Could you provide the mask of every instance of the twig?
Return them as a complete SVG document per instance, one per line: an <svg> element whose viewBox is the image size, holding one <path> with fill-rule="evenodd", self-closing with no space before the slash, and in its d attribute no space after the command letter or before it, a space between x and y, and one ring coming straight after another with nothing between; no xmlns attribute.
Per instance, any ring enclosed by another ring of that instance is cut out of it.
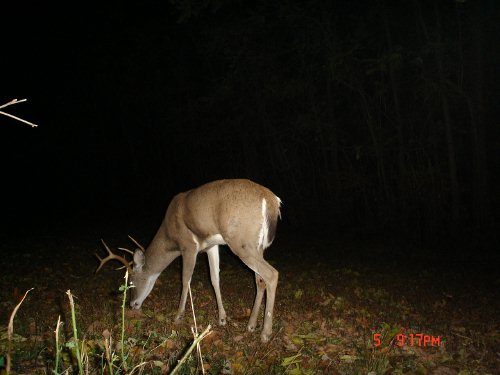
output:
<svg viewBox="0 0 500 375"><path fill-rule="evenodd" d="M29 292L35 288L30 288L32 289L27 290L24 295L20 302L18 303L12 312L9 319L8 330L8 347L7 354L6 369L6 373L9 374L10 373L11 361L11 343L13 332L13 321L16 314L21 305Z"/></svg>
<svg viewBox="0 0 500 375"><path fill-rule="evenodd" d="M210 328L211 330L211 325L208 325L208 326L193 342L189 348L173 370L170 374L170 375L174 375L181 369L182 365L186 360L197 345L207 336L211 333Z"/></svg>
<svg viewBox="0 0 500 375"><path fill-rule="evenodd" d="M467 336L462 335L458 333L452 331L451 334L452 334L459 337L473 341L472 340L472 338Z"/></svg>
<svg viewBox="0 0 500 375"><path fill-rule="evenodd" d="M132 369L128 375L132 375L135 371L139 369L143 366L147 364L149 362L142 362L140 363L134 367Z"/></svg>
<svg viewBox="0 0 500 375"><path fill-rule="evenodd" d="M1 114L5 116L10 117L14 119L29 125L32 127L38 127L38 125L23 119L19 117L15 116L3 111L0 111L0 115ZM27 101L27 99L22 99L20 100L14 99L2 105L0 105L0 109L8 106Z"/></svg>
<svg viewBox="0 0 500 375"><path fill-rule="evenodd" d="M196 319L194 306L190 285L188 285L188 288L191 306L193 316L194 324L194 331L192 326L191 328L193 334L193 338L196 339L197 336L198 338L198 331ZM197 347L197 354L198 354L201 367L202 370L202 374L206 374L205 373L203 365L203 362L200 344L198 342Z"/></svg>
<svg viewBox="0 0 500 375"><path fill-rule="evenodd" d="M14 99L2 105L0 105L0 109L14 104L21 103L27 101L27 99L23 99L19 100L18 99Z"/></svg>

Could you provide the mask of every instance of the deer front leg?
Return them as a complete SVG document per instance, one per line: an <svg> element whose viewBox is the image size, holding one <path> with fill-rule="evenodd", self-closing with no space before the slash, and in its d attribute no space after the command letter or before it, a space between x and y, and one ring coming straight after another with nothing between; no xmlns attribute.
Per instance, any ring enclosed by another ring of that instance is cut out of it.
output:
<svg viewBox="0 0 500 375"><path fill-rule="evenodd" d="M195 251L187 251L187 250L182 253L183 266L182 273L182 290L180 302L178 312L175 318L174 323L178 323L181 321L185 311L185 307L187 299L188 291L192 276L195 267L197 252Z"/></svg>
<svg viewBox="0 0 500 375"><path fill-rule="evenodd" d="M224 326L226 323L226 313L222 301L220 289L219 278L219 248L217 244L207 250L210 272L211 280L215 293L217 302L219 318L219 325Z"/></svg>

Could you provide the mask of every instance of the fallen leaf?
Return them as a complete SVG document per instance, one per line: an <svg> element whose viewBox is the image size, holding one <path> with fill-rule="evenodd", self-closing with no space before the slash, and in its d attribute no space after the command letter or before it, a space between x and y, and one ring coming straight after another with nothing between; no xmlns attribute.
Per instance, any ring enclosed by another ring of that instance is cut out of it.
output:
<svg viewBox="0 0 500 375"><path fill-rule="evenodd" d="M146 318L147 316L141 311L143 310L130 309L126 309L125 312L125 316L128 318L133 318L137 319L142 318Z"/></svg>
<svg viewBox="0 0 500 375"><path fill-rule="evenodd" d="M174 349L176 346L176 341L170 339L166 339L161 345L168 349Z"/></svg>

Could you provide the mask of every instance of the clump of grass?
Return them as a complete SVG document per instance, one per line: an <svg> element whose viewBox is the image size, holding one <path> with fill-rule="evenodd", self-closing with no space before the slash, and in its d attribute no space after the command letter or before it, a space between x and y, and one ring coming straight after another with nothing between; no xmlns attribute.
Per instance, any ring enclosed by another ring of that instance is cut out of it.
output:
<svg viewBox="0 0 500 375"><path fill-rule="evenodd" d="M101 355L100 366L98 370L101 374L107 373L111 375L131 375L142 372L144 366L149 363L158 367L158 361L144 361L144 357L141 357L140 363L134 365L129 363L130 357L126 350L125 323L125 314L127 291L132 287L128 285L128 270L124 276L125 282L119 289L123 294L121 309L121 321L120 354L118 355L113 351L112 338L108 330L103 331L104 341L104 351ZM71 321L73 337L65 343L61 345L61 327L63 323L59 315L55 329L55 359L52 374L59 375L71 373L72 362L65 366L64 353L64 347L70 349L69 353L78 366L78 375L87 375L97 369L90 369L89 354L85 342L79 336L74 298L71 290L67 290L71 313ZM193 341L169 374L178 374L185 366L196 347L198 353L199 365L203 374L204 372L203 362L199 343L211 332L211 324L199 335L192 298L190 299L195 327L192 327ZM10 374L11 368L11 356L13 328L13 320L19 308L32 288L26 292L22 299L11 314L8 327L8 348L6 356L6 375Z"/></svg>
<svg viewBox="0 0 500 375"><path fill-rule="evenodd" d="M118 359L117 355L111 350L112 344L111 334L106 330L103 334L105 341L105 353L108 371L110 375L114 375L114 368L117 367L117 371L126 375L128 371L127 356L125 352L125 311L127 291L130 287L128 284L128 271L126 271L124 279L125 279L124 285L121 285L119 289L123 294L121 310L121 337L120 341L121 345L121 353L119 366L114 365ZM80 345L78 337L78 332L76 322L75 306L71 292L68 289L67 293L70 303L73 331L74 347L80 375L84 375L88 373L88 371L84 371L82 356L79 349ZM103 372L106 365L101 360L101 372ZM144 364L142 363L133 368L130 374ZM57 375L57 364L55 372ZM56 336L56 342L58 339Z"/></svg>

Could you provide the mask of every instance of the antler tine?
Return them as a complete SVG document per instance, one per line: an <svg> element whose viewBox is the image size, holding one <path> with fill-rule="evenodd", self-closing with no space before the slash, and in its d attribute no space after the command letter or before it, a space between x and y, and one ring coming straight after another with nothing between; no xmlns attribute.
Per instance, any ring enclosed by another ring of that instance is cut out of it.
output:
<svg viewBox="0 0 500 375"><path fill-rule="evenodd" d="M135 240L132 236L128 235L129 239L135 243L137 247L138 246L143 252L145 252L145 248Z"/></svg>
<svg viewBox="0 0 500 375"><path fill-rule="evenodd" d="M134 255L134 252L126 248L120 247L118 249L129 253L133 255Z"/></svg>
<svg viewBox="0 0 500 375"><path fill-rule="evenodd" d="M132 269L128 261L124 258L113 253L107 245L103 239L101 239L102 244L103 244L107 251L109 255L108 256L104 258L100 258L97 254L95 254L97 258L98 258L100 262L99 266L95 272L97 273L102 267L102 266L110 260L116 260L124 264L127 269L128 269L129 273L129 275L132 271Z"/></svg>

